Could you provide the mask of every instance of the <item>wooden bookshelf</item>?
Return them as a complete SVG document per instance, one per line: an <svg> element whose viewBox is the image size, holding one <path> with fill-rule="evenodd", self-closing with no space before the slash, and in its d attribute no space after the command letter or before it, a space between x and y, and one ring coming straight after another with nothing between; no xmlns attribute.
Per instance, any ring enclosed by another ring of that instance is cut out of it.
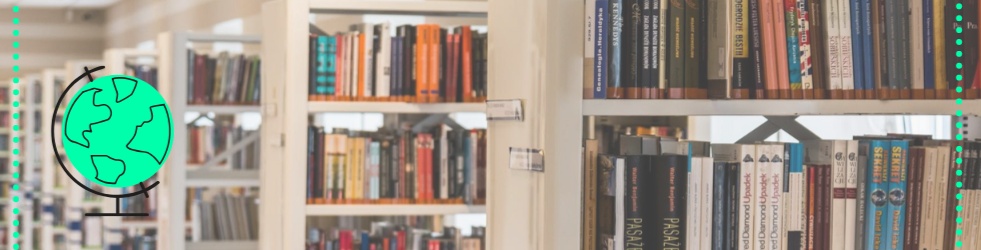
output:
<svg viewBox="0 0 981 250"><path fill-rule="evenodd" d="M452 17L453 22L486 23L490 1L460 1L438 0L430 1L408 0L313 0L309 1L283 1L266 3L263 9L263 31L262 56L265 61L282 62L277 64L264 64L262 74L269 83L302 83L298 84L271 84L263 86L263 125L261 129L262 146L261 151L262 200L263 206L260 216L261 232L260 249L303 249L307 233L307 218L313 216L419 215L441 215L465 213L485 213L487 209L483 206L451 205L388 205L362 204L354 205L306 205L306 158L308 118L312 115L327 113L380 113L396 115L407 114L442 114L464 112L484 112L485 103L428 103L308 101L308 62L310 14L376 15L405 15L426 17L426 22L439 22L441 17ZM494 182L489 176L486 183Z"/></svg>

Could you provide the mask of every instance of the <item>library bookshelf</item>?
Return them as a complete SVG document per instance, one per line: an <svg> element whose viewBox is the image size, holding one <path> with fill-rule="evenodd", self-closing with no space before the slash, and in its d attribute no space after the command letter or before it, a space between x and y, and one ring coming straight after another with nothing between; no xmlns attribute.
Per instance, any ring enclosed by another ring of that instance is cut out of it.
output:
<svg viewBox="0 0 981 250"><path fill-rule="evenodd" d="M264 124L261 129L261 136L265 142L261 148L261 196L263 200L263 208L260 215L261 232L260 249L298 249L304 247L308 218L322 216L426 215L442 215L466 213L485 213L487 208L483 206L436 204L416 205L380 204L306 205L305 184L306 176L306 158L308 120L310 116L323 113L382 113L388 115L411 114L444 114L466 112L484 112L484 105L480 103L449 103L425 104L390 102L352 102L308 101L308 66L310 14L353 15L389 15L424 16L427 22L439 22L443 17L458 23L486 23L489 1L412 1L374 0L366 1L344 0L272 1L263 5L263 31L262 58L267 62L277 62L264 64L262 74L267 84L262 93L262 112ZM493 183L493 178L487 178L487 184Z"/></svg>
<svg viewBox="0 0 981 250"><path fill-rule="evenodd" d="M24 248L33 248L37 239L40 235L40 231L42 224L40 207L32 197L36 197L41 189L40 176L36 176L40 171L40 125L35 120L39 114L40 100L35 98L42 81L40 74L26 74L15 85L11 80L10 89L20 90L20 94L10 99L11 103L18 102L18 106L11 105L11 113L19 113L20 119L11 121L19 128L10 130L10 138L18 138L19 143L10 142L11 151L10 155L12 160L20 162L20 167L12 167L11 178L15 172L20 176L12 181L20 188L15 190L9 188L11 197L4 198L5 201L10 201L10 207L19 209L20 213L15 215L11 215L12 219L18 220L20 224L19 228L12 226L10 232L17 231L21 237L15 238L8 238L9 243L18 243ZM12 202L12 197L19 197L19 202Z"/></svg>
<svg viewBox="0 0 981 250"><path fill-rule="evenodd" d="M195 239L201 229L195 223L199 222L199 218L193 218L196 213L186 214L188 188L205 187L260 187L259 170L229 170L215 169L214 164L192 165L188 164L189 156L184 148L189 147L187 123L194 121L188 120L186 114L197 114L199 118L209 114L220 115L236 115L246 113L257 113L261 111L258 105L203 105L191 104L188 99L189 60L188 51L196 44L208 44L218 42L236 43L253 45L261 42L260 36L244 35L223 35L177 32L166 32L157 36L159 89L169 104L175 119L174 136L174 149L182 149L172 151L165 167L165 181L161 181L160 198L158 211L160 224L157 241L158 249L259 249L257 240L211 241L184 241L188 237ZM236 148L245 148L243 143L238 144L215 156L212 161L216 162L233 154ZM189 236L186 228L192 228ZM191 217L190 221L185 219Z"/></svg>
<svg viewBox="0 0 981 250"><path fill-rule="evenodd" d="M41 187L39 196L43 207L47 208L42 216L42 226L40 234L40 249L53 249L57 247L65 247L66 242L62 242L60 246L55 240L56 235L66 236L67 228L64 216L68 210L65 204L67 196L66 187L68 187L66 178L51 150L51 133L47 132L51 125L51 117L55 108L55 93L60 93L65 85L66 74L64 69L44 69L42 73L42 79L40 89L36 90L41 92L40 119L42 132L40 144ZM56 218L55 213L60 214L63 218ZM60 113L64 108L58 107ZM62 207L56 207L59 202Z"/></svg>
<svg viewBox="0 0 981 250"><path fill-rule="evenodd" d="M1 204L4 208L4 215L0 220L3 224L0 228L0 232L9 235L14 228L11 224L12 219L17 219L21 216L7 212L13 207L10 196L14 194L10 189L5 189L7 193L0 195L3 202ZM3 183L8 186L12 183L21 181L12 177L13 172L18 172L18 168L12 167L12 162L19 159L19 156L13 155L11 151L12 143L9 143L3 150L2 159L3 163L6 167L4 172L0 174L3 178ZM9 98L4 98L5 102L1 103L2 110L0 112L8 116L19 109L11 106L10 102L15 99L13 95L9 93L4 93ZM19 133L13 130L11 125L15 124L16 120L10 119L7 124L4 124L5 127L0 130L3 135L9 137ZM0 81L0 88L10 89L12 85L10 80ZM8 247L17 241L11 238L8 238L1 244Z"/></svg>

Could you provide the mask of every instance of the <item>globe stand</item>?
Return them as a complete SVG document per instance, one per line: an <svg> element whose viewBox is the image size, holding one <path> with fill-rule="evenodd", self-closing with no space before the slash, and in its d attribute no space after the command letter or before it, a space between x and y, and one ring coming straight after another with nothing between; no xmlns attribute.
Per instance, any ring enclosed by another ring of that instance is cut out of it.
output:
<svg viewBox="0 0 981 250"><path fill-rule="evenodd" d="M124 197L113 197L116 199L115 204L115 213L85 213L84 216L107 217L131 217L129 216L138 217L145 217L149 216L149 213L120 213L120 199ZM138 193L143 193L147 199L149 196L149 191L155 187L157 183L154 183L154 185L151 185L149 189L142 182L140 183L141 189Z"/></svg>

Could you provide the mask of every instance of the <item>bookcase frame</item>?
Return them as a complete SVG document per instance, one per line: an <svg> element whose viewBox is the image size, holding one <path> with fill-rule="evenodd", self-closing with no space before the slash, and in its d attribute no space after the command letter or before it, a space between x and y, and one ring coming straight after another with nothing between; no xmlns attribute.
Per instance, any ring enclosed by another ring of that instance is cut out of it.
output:
<svg viewBox="0 0 981 250"><path fill-rule="evenodd" d="M483 213L486 206L452 205L307 205L305 197L307 130L309 116L320 113L338 112L404 114L429 114L484 111L484 103L447 103L425 104L389 102L336 102L308 101L308 42L310 14L340 14L353 15L376 14L486 18L488 11L489 1L455 1L439 0L433 1L357 0L284 0L264 4L262 15L263 22L262 67L263 84L262 103L263 125L261 129L261 187L260 194L263 204L260 214L260 249L302 249L305 245L307 216L425 215L468 213ZM488 176L487 181L489 187L494 180Z"/></svg>
<svg viewBox="0 0 981 250"><path fill-rule="evenodd" d="M252 35L223 35L177 32L166 32L158 35L157 46L159 55L158 66L158 84L160 92L165 96L175 117L174 136L174 148L162 172L166 173L158 191L161 199L158 203L158 219L159 227L157 245L159 249L258 249L258 241L185 241L185 230L191 222L184 220L187 216L184 209L187 205L187 187L260 186L259 171L227 171L203 170L188 170L187 162L188 156L185 148L189 145L187 139L187 128L184 114L191 112L223 114L235 114L260 111L259 105L188 105L187 94L188 62L187 43L207 42L261 43L261 37ZM269 85L267 81L263 80L263 93Z"/></svg>

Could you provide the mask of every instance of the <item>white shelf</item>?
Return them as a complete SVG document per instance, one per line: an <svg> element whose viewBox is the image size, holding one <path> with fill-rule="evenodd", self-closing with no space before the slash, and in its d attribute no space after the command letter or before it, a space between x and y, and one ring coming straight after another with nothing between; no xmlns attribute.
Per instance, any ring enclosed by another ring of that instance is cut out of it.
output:
<svg viewBox="0 0 981 250"><path fill-rule="evenodd" d="M486 17L488 8L488 1L450 1L442 0L430 1L408 0L310 0L310 12L314 13L333 14L388 14L411 15L438 16L442 15Z"/></svg>
<svg viewBox="0 0 981 250"><path fill-rule="evenodd" d="M420 113L447 113L472 112L485 113L485 103L415 103L393 102L324 102L308 102L308 113L351 112L380 113L397 113L401 114Z"/></svg>
<svg viewBox="0 0 981 250"><path fill-rule="evenodd" d="M234 114L250 112L260 112L260 106L256 105L187 105L185 111L190 112L208 113L225 114Z"/></svg>
<svg viewBox="0 0 981 250"><path fill-rule="evenodd" d="M401 205L379 204L350 205L344 204L336 205L306 205L305 211L307 216L369 216L392 215L440 215L455 214L478 213L486 213L486 208L482 205L441 205L437 204L431 205Z"/></svg>
<svg viewBox="0 0 981 250"><path fill-rule="evenodd" d="M694 116L717 115L768 115L772 116L785 115L953 115L957 109L962 109L965 115L971 114L976 115L981 114L981 100L965 100L963 105L956 105L954 100L583 100L582 109L583 116Z"/></svg>
<svg viewBox="0 0 981 250"><path fill-rule="evenodd" d="M255 186L259 186L260 182L258 170L188 170L186 173L186 185L190 187L225 187L246 186L250 187Z"/></svg>
<svg viewBox="0 0 981 250"><path fill-rule="evenodd" d="M124 228L156 228L158 225L157 221L153 220L135 220L137 221L132 220L128 221L127 220L123 220L120 222L120 226Z"/></svg>
<svg viewBox="0 0 981 250"><path fill-rule="evenodd" d="M200 242L186 242L186 249L190 250L199 249L232 249L243 250L258 249L258 241L204 241Z"/></svg>

